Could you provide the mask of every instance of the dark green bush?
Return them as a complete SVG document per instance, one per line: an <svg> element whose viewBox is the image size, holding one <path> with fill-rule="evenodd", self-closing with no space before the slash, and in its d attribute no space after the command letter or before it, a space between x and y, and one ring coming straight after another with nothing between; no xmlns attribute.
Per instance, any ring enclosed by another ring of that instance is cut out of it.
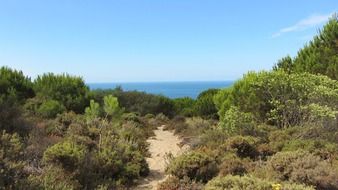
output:
<svg viewBox="0 0 338 190"><path fill-rule="evenodd" d="M7 67L2 66L0 69L0 98L10 97L10 96L14 98L16 100L22 103L23 100L30 98L34 96L33 85L30 79L31 78L26 77L21 71L14 70Z"/></svg>
<svg viewBox="0 0 338 190"><path fill-rule="evenodd" d="M211 89L201 92L197 98L196 102L194 106L195 114L204 118L211 118L216 119L218 118L216 106L213 100L215 95L218 93L219 89Z"/></svg>
<svg viewBox="0 0 338 190"><path fill-rule="evenodd" d="M124 119L126 121L140 122L140 120L139 116L135 113L126 113L122 115L122 119Z"/></svg>
<svg viewBox="0 0 338 190"><path fill-rule="evenodd" d="M59 164L63 166L64 168L69 169L71 171L75 169L81 165L85 157L87 150L85 146L78 144L75 143L70 140L66 140L66 141L61 142L54 145L48 148L44 153L43 160L47 163Z"/></svg>
<svg viewBox="0 0 338 190"><path fill-rule="evenodd" d="M53 100L48 100L44 102L43 102L38 109L37 112L39 115L45 118L53 118L57 116L57 114L59 114L65 111L65 107L57 101Z"/></svg>
<svg viewBox="0 0 338 190"><path fill-rule="evenodd" d="M298 72L307 72L317 74L321 74L326 75L333 79L338 80L338 69L337 54L338 48L337 44L338 34L338 16L336 13L325 26L320 30L318 35L313 38L313 40L306 44L298 53L293 62L293 71Z"/></svg>
<svg viewBox="0 0 338 190"><path fill-rule="evenodd" d="M25 164L23 154L23 145L18 135L14 133L15 134L9 134L4 131L0 131L0 189L19 189L24 187L25 182L27 175L24 169Z"/></svg>
<svg viewBox="0 0 338 190"><path fill-rule="evenodd" d="M85 84L81 77L76 77L65 74L60 75L56 75L49 73L38 77L34 82L34 89L38 97L45 99L50 99L55 100L61 103L69 111L73 111L77 113L83 113L85 107L89 104L88 95L89 88Z"/></svg>
<svg viewBox="0 0 338 190"><path fill-rule="evenodd" d="M258 156L258 152L256 148L256 144L257 146L258 139L250 136L236 136L229 138L227 141L227 150L232 151L234 151L237 155L238 157L243 158L248 158L246 157L253 159L257 157Z"/></svg>
<svg viewBox="0 0 338 190"><path fill-rule="evenodd" d="M10 133L14 132L22 136L27 134L29 130L29 125L22 116L22 111L21 107L24 103L26 99L31 98L34 96L31 79L23 75L21 71L14 70L7 67L2 66L0 69L0 131L5 130Z"/></svg>
<svg viewBox="0 0 338 190"><path fill-rule="evenodd" d="M173 100L177 114L188 117L195 115L194 104L195 106L195 100L191 98L187 97L183 97L185 98L177 98Z"/></svg>
<svg viewBox="0 0 338 190"><path fill-rule="evenodd" d="M133 112L138 113L143 116L147 114L152 114L156 115L162 113L169 117L171 117L175 115L175 109L173 100L170 99L164 96L158 95L148 94L144 92L132 91L124 91L121 89L115 89L113 93L113 96L117 97L119 103L122 108L125 108L126 112Z"/></svg>

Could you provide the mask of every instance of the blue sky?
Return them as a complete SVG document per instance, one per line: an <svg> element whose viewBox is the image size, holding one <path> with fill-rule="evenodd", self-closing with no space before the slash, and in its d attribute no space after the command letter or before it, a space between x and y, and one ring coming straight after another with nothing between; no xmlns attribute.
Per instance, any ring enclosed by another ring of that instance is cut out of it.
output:
<svg viewBox="0 0 338 190"><path fill-rule="evenodd" d="M230 1L218 0L89 0L0 0L0 65L5 65L22 70L28 75L34 77L45 72L66 73L82 76L88 82L172 81L198 81L231 80L240 78L243 74L250 70L270 69L278 59L288 54L294 56L299 48L312 38L332 13L337 11L338 1L334 0L281 0L277 1L265 0L252 1L246 0L234 0Z"/></svg>

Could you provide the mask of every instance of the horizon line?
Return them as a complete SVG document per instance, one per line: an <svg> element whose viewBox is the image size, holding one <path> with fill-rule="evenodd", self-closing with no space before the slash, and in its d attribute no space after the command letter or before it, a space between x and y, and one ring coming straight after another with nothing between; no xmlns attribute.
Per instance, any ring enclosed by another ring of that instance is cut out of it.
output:
<svg viewBox="0 0 338 190"><path fill-rule="evenodd" d="M185 80L179 81L181 80L169 81L122 81L104 82L85 82L85 84L110 84L127 83L186 83L203 82L232 82L238 80L238 79L231 79L227 80Z"/></svg>

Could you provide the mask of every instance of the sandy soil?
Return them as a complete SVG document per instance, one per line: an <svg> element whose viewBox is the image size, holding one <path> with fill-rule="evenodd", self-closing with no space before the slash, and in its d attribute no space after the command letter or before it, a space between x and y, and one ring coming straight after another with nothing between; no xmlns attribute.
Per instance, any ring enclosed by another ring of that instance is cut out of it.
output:
<svg viewBox="0 0 338 190"><path fill-rule="evenodd" d="M165 155L170 152L174 157L184 152L188 148L184 147L181 148L179 145L181 141L179 137L174 135L172 131L163 131L163 125L154 131L155 136L147 140L150 144L149 150L151 154L151 157L146 159L149 165L150 171L150 175L146 178L137 186L136 190L156 190L157 185L161 182L166 179L165 170L166 166L166 162Z"/></svg>

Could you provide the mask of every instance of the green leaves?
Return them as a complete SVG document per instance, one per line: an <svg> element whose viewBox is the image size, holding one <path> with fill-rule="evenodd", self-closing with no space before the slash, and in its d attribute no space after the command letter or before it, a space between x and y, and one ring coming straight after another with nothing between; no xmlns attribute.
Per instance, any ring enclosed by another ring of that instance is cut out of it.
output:
<svg viewBox="0 0 338 190"><path fill-rule="evenodd" d="M5 189L16 189L24 179L25 174L23 170L25 163L21 160L23 160L23 145L18 135L16 134L9 134L4 131L1 131L0 134L0 185L0 189L4 188Z"/></svg>
<svg viewBox="0 0 338 190"><path fill-rule="evenodd" d="M252 128L254 124L253 115L250 113L245 113L240 111L237 107L233 106L231 106L230 109L225 112L224 116L222 116L222 120L219 123L219 125L227 130L227 131L232 132L239 132L247 129L251 129Z"/></svg>
<svg viewBox="0 0 338 190"><path fill-rule="evenodd" d="M100 105L93 100L90 101L90 106L85 109L85 116L88 122L89 121L94 120L94 119L99 117L100 113Z"/></svg>
<svg viewBox="0 0 338 190"><path fill-rule="evenodd" d="M219 89L210 89L201 93L198 97L194 106L195 112L197 115L206 118L217 118L217 110L213 100L214 96L214 95L218 93Z"/></svg>
<svg viewBox="0 0 338 190"><path fill-rule="evenodd" d="M108 95L110 96L105 96L104 99L104 107L103 105L104 112L105 112L107 116L113 116L118 114L120 110L118 100L117 98L112 96L113 95Z"/></svg>
<svg viewBox="0 0 338 190"><path fill-rule="evenodd" d="M273 68L275 70L279 70L279 69L284 71L285 72L290 74L293 70L293 61L291 57L289 56L287 56L279 60L278 61L276 64Z"/></svg>
<svg viewBox="0 0 338 190"><path fill-rule="evenodd" d="M82 78L80 77L71 76L67 74L55 75L51 73L48 73L38 77L34 82L34 89L37 95L41 98L46 99L50 99L55 100L63 104L68 111L74 111L77 113L82 113L87 102L87 95L89 91L88 87L85 84Z"/></svg>
<svg viewBox="0 0 338 190"><path fill-rule="evenodd" d="M326 75L332 79L338 80L338 17L336 13L323 28L324 29L320 30L318 35L314 37L312 41L311 41L300 50L297 55L293 60L292 69L297 72L309 72L309 73ZM289 64L283 64L282 68L286 68L283 66Z"/></svg>
<svg viewBox="0 0 338 190"><path fill-rule="evenodd" d="M304 73L296 74L298 73L288 74L281 70L270 72L248 73L244 78L236 82L231 88L223 90L216 95L214 99L216 105L219 109L219 114L222 126L234 126L232 123L235 115L240 115L236 120L241 117L245 118L243 113L251 113L254 119L260 122L266 122L281 127L287 127L304 124L306 122L313 122L315 117L320 121L324 113L332 119L338 108L338 82L329 78L329 77ZM236 106L237 111L231 107ZM313 111L317 108L317 113Z"/></svg>
<svg viewBox="0 0 338 190"><path fill-rule="evenodd" d="M22 71L13 70L7 67L1 67L0 70L0 97L7 96L11 96L9 95L15 96L15 97L18 101L22 101L23 100L34 96L34 93L32 88L32 84L31 79L23 75Z"/></svg>
<svg viewBox="0 0 338 190"><path fill-rule="evenodd" d="M64 106L57 101L53 100L48 100L44 102L43 102L38 109L37 112L39 115L45 118L54 118L59 114L65 111L66 110Z"/></svg>
<svg viewBox="0 0 338 190"><path fill-rule="evenodd" d="M76 143L71 141L72 140L66 140L64 141L56 144L47 149L44 153L44 155L43 160L48 163L61 164L66 168L73 169L74 169L80 165L83 161L87 150L85 146Z"/></svg>
<svg viewBox="0 0 338 190"><path fill-rule="evenodd" d="M103 108L100 107L99 103L97 103L93 100L90 101L90 106L85 109L85 116L88 122L89 121L96 119L94 118L99 118L102 114L101 115L102 111L104 112L106 116L105 119L112 119L113 117L117 117L121 115L123 111L124 110L120 109L118 99L115 97L111 95L110 95L103 97L104 102L103 103Z"/></svg>

